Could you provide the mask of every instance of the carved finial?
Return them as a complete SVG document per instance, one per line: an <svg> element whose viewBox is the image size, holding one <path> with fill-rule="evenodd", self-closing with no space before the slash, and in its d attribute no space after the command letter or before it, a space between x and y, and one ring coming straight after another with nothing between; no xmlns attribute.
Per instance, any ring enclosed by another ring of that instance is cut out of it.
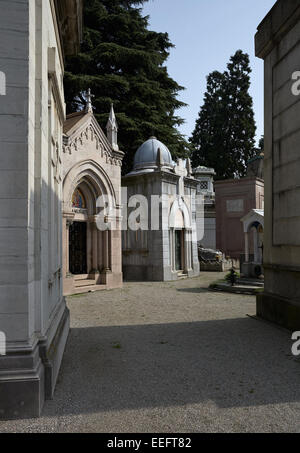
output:
<svg viewBox="0 0 300 453"><path fill-rule="evenodd" d="M107 130L110 126L110 128L116 128L118 131L118 125L117 123L115 114L114 109L114 105L112 102L111 107L109 117L107 125Z"/></svg>
<svg viewBox="0 0 300 453"><path fill-rule="evenodd" d="M107 125L107 135L108 139L114 150L119 150L118 143L117 135L118 133L118 126L114 110L114 108L113 104L111 104L111 108Z"/></svg>
<svg viewBox="0 0 300 453"><path fill-rule="evenodd" d="M186 161L186 165L187 173L188 177L191 177L192 175L192 167L190 158L187 158Z"/></svg>
<svg viewBox="0 0 300 453"><path fill-rule="evenodd" d="M87 92L87 97L86 112L93 113L92 98L93 97L95 96L91 94L91 89L89 88Z"/></svg>
<svg viewBox="0 0 300 453"><path fill-rule="evenodd" d="M162 148L158 148L157 157L157 162L156 160L157 167L161 169L164 165L164 161L163 156L161 149Z"/></svg>

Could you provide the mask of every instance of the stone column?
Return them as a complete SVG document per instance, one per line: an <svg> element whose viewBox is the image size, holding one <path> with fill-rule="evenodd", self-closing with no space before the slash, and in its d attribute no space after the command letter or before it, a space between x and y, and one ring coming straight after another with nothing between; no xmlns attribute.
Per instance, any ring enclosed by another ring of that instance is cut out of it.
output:
<svg viewBox="0 0 300 453"><path fill-rule="evenodd" d="M98 232L97 225L95 222L92 226L92 256L93 272L98 272Z"/></svg>
<svg viewBox="0 0 300 453"><path fill-rule="evenodd" d="M258 233L257 228L254 228L253 231L253 235L254 251L254 262L257 263L258 261Z"/></svg>
<svg viewBox="0 0 300 453"><path fill-rule="evenodd" d="M91 273L93 269L92 244L92 224L93 222L90 218L89 221L87 223L87 273L89 274Z"/></svg>
<svg viewBox="0 0 300 453"><path fill-rule="evenodd" d="M249 233L247 232L245 232L245 262L248 263L249 263Z"/></svg>
<svg viewBox="0 0 300 453"><path fill-rule="evenodd" d="M110 232L111 231L108 230L104 231L104 271L110 271L110 259L109 255L110 249L109 244Z"/></svg>
<svg viewBox="0 0 300 453"><path fill-rule="evenodd" d="M176 264L175 261L175 230L176 229L172 228L171 233L171 244L172 248L171 252L172 260L172 271L175 271Z"/></svg>
<svg viewBox="0 0 300 453"><path fill-rule="evenodd" d="M183 230L183 234L184 254L184 271L187 272L190 268L190 263L189 254L190 256L189 249L189 231L187 230Z"/></svg>
<svg viewBox="0 0 300 453"><path fill-rule="evenodd" d="M65 270L64 275L67 277L69 277L73 275L70 273L69 264L69 231L70 227L73 223L73 220L69 218L66 218L65 221L64 229L65 229L63 248L64 258L64 264Z"/></svg>
<svg viewBox="0 0 300 453"><path fill-rule="evenodd" d="M98 270L100 273L102 269L104 264L103 259L103 232L97 229L97 245L98 257L97 262L98 266Z"/></svg>
<svg viewBox="0 0 300 453"><path fill-rule="evenodd" d="M172 265L172 231L171 228L168 232L169 236L169 253L170 267L171 271L173 270Z"/></svg>
<svg viewBox="0 0 300 453"><path fill-rule="evenodd" d="M192 269L192 253L191 248L192 236L192 232L189 230L187 230L187 240L186 245L188 252L188 263L187 267L189 271L190 270Z"/></svg>

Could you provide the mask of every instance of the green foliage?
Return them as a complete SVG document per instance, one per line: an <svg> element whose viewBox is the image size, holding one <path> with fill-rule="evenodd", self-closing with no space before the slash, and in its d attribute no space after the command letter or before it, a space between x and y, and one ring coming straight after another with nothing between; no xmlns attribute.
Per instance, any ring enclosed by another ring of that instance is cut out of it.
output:
<svg viewBox="0 0 300 453"><path fill-rule="evenodd" d="M231 274L230 272L226 274L225 279L227 282L231 282ZM240 273L235 271L234 274L236 279L240 279Z"/></svg>
<svg viewBox="0 0 300 453"><path fill-rule="evenodd" d="M217 179L235 178L245 176L246 172L246 163L256 155L255 144L255 136L256 128L253 109L253 102L249 93L251 69L249 63L249 56L239 49L231 59L224 74L217 71L211 73L207 78L207 89L204 99L204 103L201 109L190 141L193 147L192 161L194 166L203 165L215 168L217 175Z"/></svg>
<svg viewBox="0 0 300 453"><path fill-rule="evenodd" d="M90 87L95 96L93 100L96 116L101 126L105 130L111 103L114 103L119 129L119 146L125 153L123 168L124 174L132 169L133 157L138 147L151 136L155 135L168 146L174 158L187 156L190 146L176 128L184 121L175 115L176 110L186 105L177 99L178 93L184 89L169 77L165 64L172 46L166 33L159 33L148 30L148 17L142 17L142 11L137 6L147 1L121 0L90 0L85 2L84 11L84 41L79 55L68 59L66 68L65 87L68 114L81 109L85 106L84 92Z"/></svg>
<svg viewBox="0 0 300 453"><path fill-rule="evenodd" d="M264 152L264 136L261 136L260 140L259 141L259 150L260 152Z"/></svg>

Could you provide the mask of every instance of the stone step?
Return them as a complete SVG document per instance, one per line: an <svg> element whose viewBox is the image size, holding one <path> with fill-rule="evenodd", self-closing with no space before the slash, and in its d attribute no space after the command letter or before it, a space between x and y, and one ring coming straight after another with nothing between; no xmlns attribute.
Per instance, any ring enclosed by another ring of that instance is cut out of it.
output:
<svg viewBox="0 0 300 453"><path fill-rule="evenodd" d="M81 275L75 275L75 278L74 276L75 281L86 280L88 279L89 275L90 274L83 274Z"/></svg>
<svg viewBox="0 0 300 453"><path fill-rule="evenodd" d="M264 281L262 280L258 280L252 279L254 280L248 279L238 279L237 282L238 285L249 286L260 287L264 287Z"/></svg>
<svg viewBox="0 0 300 453"><path fill-rule="evenodd" d="M82 280L79 280L75 281L75 287L77 288L90 286L94 286L96 283L97 282L93 279L86 279Z"/></svg>

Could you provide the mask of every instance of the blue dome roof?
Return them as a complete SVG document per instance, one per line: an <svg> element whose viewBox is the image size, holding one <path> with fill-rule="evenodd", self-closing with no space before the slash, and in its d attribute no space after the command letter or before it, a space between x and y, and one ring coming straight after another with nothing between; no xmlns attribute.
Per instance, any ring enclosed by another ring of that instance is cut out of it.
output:
<svg viewBox="0 0 300 453"><path fill-rule="evenodd" d="M139 147L135 155L134 162L134 171L143 169L156 168L157 166L157 159L158 149L161 150L165 168L166 167L173 168L173 164L171 154L167 147L161 142L154 137L152 137Z"/></svg>

